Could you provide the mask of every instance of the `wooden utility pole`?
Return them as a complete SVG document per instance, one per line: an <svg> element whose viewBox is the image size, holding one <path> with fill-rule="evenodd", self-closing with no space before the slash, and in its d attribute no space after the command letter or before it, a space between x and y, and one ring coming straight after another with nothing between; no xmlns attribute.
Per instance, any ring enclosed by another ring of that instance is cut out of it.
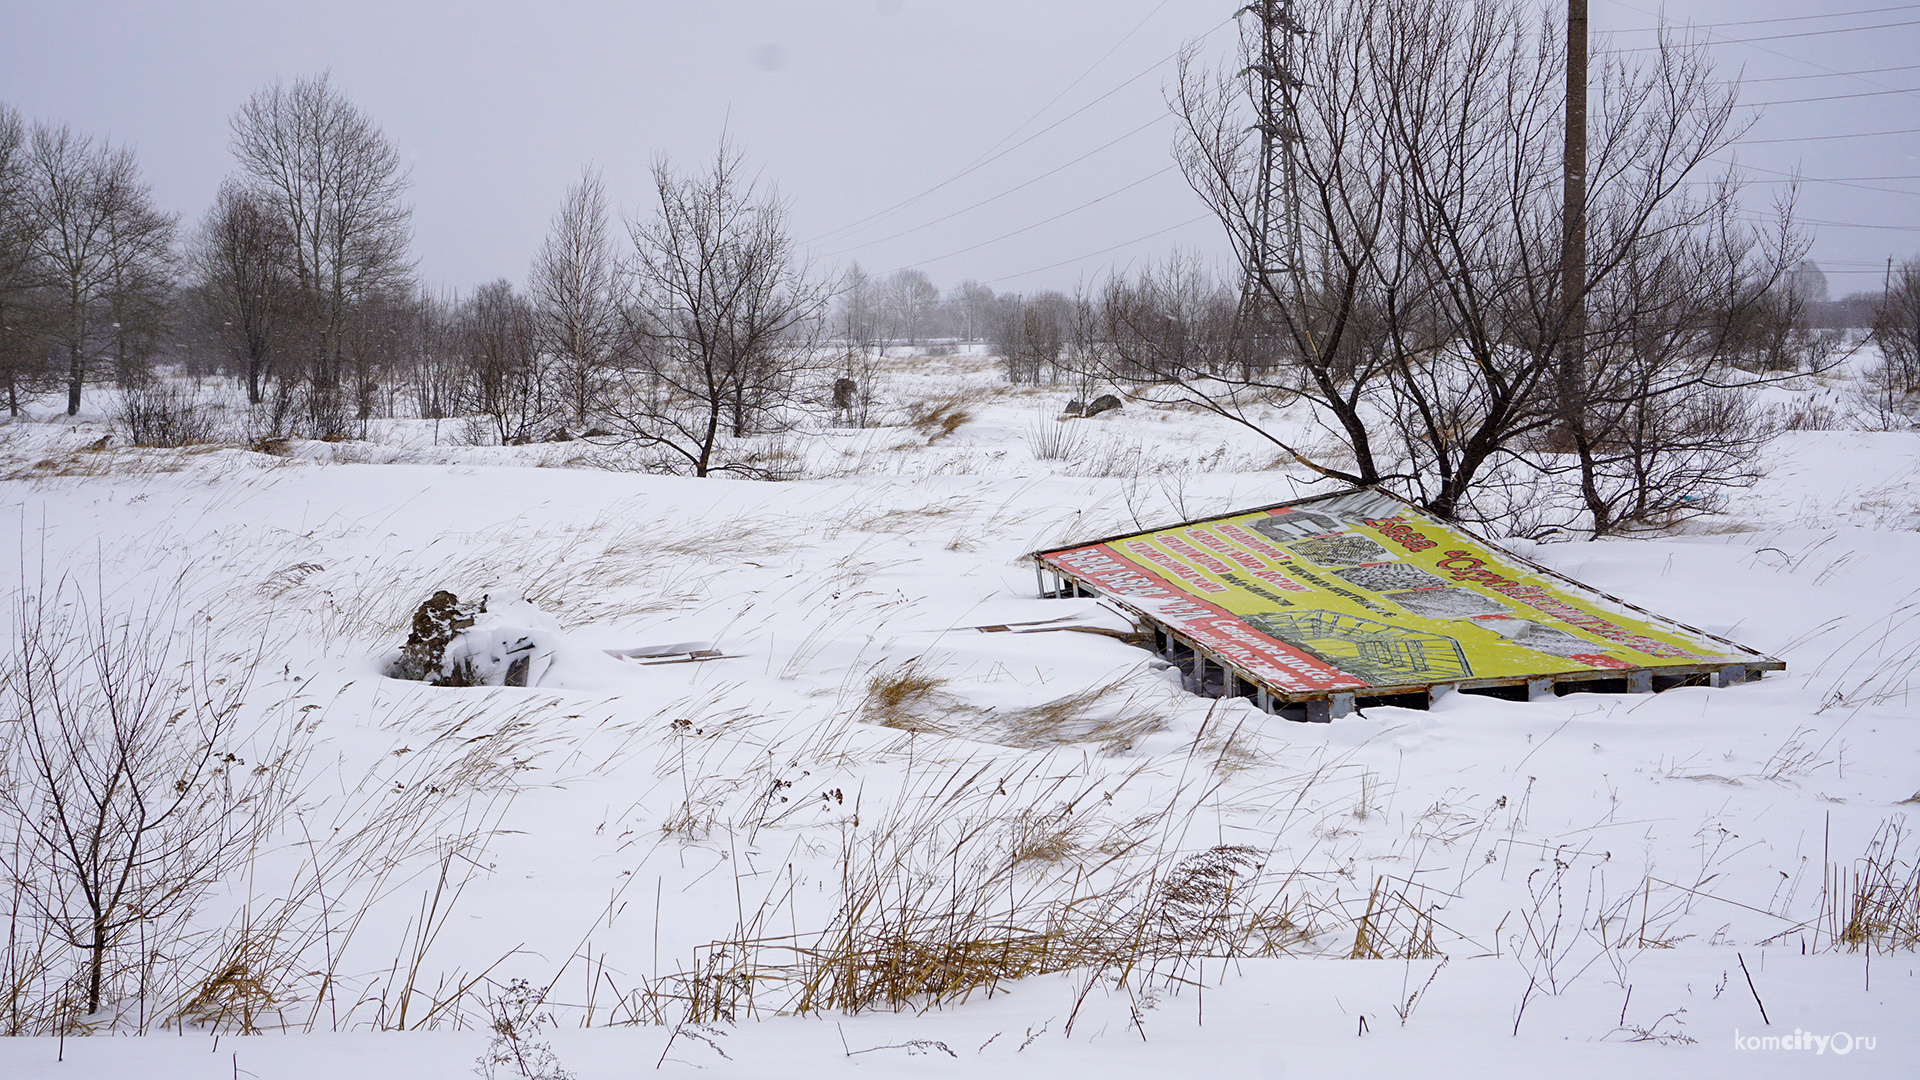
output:
<svg viewBox="0 0 1920 1080"><path fill-rule="evenodd" d="M1563 156L1563 254L1561 270L1562 299L1565 306L1564 333L1570 365L1578 365L1583 350L1581 342L1585 334L1585 279L1587 272L1586 215L1588 37L1587 0L1568 0L1565 123L1565 140Z"/></svg>
<svg viewBox="0 0 1920 1080"><path fill-rule="evenodd" d="M1579 458L1583 498L1594 519L1596 534L1606 526L1608 511L1596 485L1591 442L1586 425L1589 394L1589 375L1585 343L1587 325L1585 290L1588 270L1586 225L1588 34L1587 0L1568 0L1565 121L1563 164L1563 244L1561 270L1562 332L1558 387L1561 428Z"/></svg>

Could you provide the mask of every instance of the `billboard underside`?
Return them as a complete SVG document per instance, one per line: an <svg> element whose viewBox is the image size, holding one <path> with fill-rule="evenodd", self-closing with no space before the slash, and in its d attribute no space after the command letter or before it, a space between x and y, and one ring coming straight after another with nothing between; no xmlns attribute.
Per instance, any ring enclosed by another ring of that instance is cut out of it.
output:
<svg viewBox="0 0 1920 1080"><path fill-rule="evenodd" d="M1151 628L1170 651L1186 648L1200 669L1210 660L1248 685L1225 681L1224 693L1244 692L1279 703L1396 696L1447 686L1469 688L1624 680L1637 688L1662 675L1668 683L1709 672L1736 680L1785 665L1731 642L1658 616L1554 573L1382 493L1360 489L1033 553L1039 568L1055 575L1061 587L1041 592L1086 591L1110 598Z"/></svg>

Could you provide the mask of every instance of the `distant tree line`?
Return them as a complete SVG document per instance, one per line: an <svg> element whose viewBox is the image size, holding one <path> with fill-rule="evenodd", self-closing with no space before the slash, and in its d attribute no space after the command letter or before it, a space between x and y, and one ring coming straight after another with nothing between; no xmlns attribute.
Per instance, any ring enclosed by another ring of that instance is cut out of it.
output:
<svg viewBox="0 0 1920 1080"><path fill-rule="evenodd" d="M1258 56L1212 72L1189 53L1171 90L1180 167L1229 238L1238 263L1224 271L1183 255L1065 292L1000 293L974 280L943 291L921 270L822 272L791 241L787 207L725 142L702 170L655 163L650 214L615 222L600 175L588 168L566 194L521 291L502 279L461 294L424 290L413 271L407 172L396 146L323 75L260 89L230 119L235 172L191 229L154 205L131 151L0 107L0 391L11 414L54 392L75 415L90 387L112 385L155 438L187 437L151 376L157 363L232 379L248 400L252 438L351 438L385 417L460 419L465 437L505 444L586 435L647 449L650 467L695 474L754 471L727 447L830 409L840 423L874 423L875 372L910 355L983 341L1012 384L1054 383L1209 411L1261 434L1285 458L1336 482L1389 487L1445 517L1504 521L1546 488L1570 494L1597 533L1710 509L1719 488L1751 478L1753 451L1769 430L1752 391L1831 361L1838 326L1869 328L1885 361L1872 374L1891 408L1920 394L1920 260L1897 268L1880 294L1831 300L1791 221L1755 226L1740 208L1733 176L1703 185L1696 177L1738 134L1733 91L1694 49L1666 45L1641 58L1602 56L1590 122L1589 270L1575 323L1559 276L1561 45L1517 0L1389 0L1362 7L1319 0L1297 4L1304 62L1320 74L1294 91L1304 264L1288 274L1253 273L1259 154L1248 89Z"/></svg>
<svg viewBox="0 0 1920 1080"><path fill-rule="evenodd" d="M657 213L615 230L600 175L588 169L568 193L521 291L502 279L458 295L422 289L413 270L407 170L387 136L323 75L260 89L230 119L236 168L195 228L155 208L131 151L0 108L0 391L12 416L43 395L64 389L67 414L77 414L88 390L110 384L125 395L119 408L149 432L185 430L162 417L170 390L154 384L155 365L170 362L189 375L229 375L246 394L254 437L347 438L383 417L462 418L473 436L508 444L595 431L659 450L661 467L705 474L723 440L769 431L811 367L834 288L792 249L783 202L743 175L740 153L724 145L710 170L686 175L661 161L653 171ZM914 335L937 332L928 310L915 310Z"/></svg>

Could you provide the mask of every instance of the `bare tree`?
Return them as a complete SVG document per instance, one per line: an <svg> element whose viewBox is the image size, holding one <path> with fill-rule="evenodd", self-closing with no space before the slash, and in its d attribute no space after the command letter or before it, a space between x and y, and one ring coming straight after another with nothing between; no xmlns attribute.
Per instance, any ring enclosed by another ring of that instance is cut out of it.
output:
<svg viewBox="0 0 1920 1080"><path fill-rule="evenodd" d="M678 175L664 159L653 167L659 213L629 227L636 252L627 272L630 289L629 319L640 355L619 410L626 433L701 477L718 468L744 468L715 458L723 437L741 438L781 426L797 378L811 362L831 289L796 258L786 228L787 208L745 174L741 155L723 140L709 172L694 176Z"/></svg>
<svg viewBox="0 0 1920 1080"><path fill-rule="evenodd" d="M7 874L14 912L79 954L86 1014L98 1013L112 992L113 954L138 934L153 950L177 939L178 923L269 827L287 790L290 745L269 739L264 758L250 762L242 723L247 679L210 671L204 650L182 653L176 637L193 629L175 624L163 609L121 616L55 587L51 595L22 595L15 610L13 650L3 683L11 717L0 734L0 816L14 840L0 847L0 870Z"/></svg>
<svg viewBox="0 0 1920 1080"><path fill-rule="evenodd" d="M96 361L111 357L122 367L145 359L152 351L158 319L171 287L175 217L155 211L130 149L98 145L64 127L34 126L27 156L26 206L33 225L32 260L49 307L42 324L47 337L58 346L65 361L69 416L78 413L84 385Z"/></svg>
<svg viewBox="0 0 1920 1080"><path fill-rule="evenodd" d="M1017 294L1002 294L997 300L995 316L989 320L987 335L989 348L994 355L998 356L1010 382L1016 385L1038 382L1038 367L1026 342L1027 323L1025 298Z"/></svg>
<svg viewBox="0 0 1920 1080"><path fill-rule="evenodd" d="M466 392L465 387L470 371L460 330L457 298L450 295L432 295L422 292L410 307L410 324L408 328L408 348L412 357L411 385L415 398L413 406L418 417L437 421L447 419L457 414Z"/></svg>
<svg viewBox="0 0 1920 1080"><path fill-rule="evenodd" d="M294 296L292 235L270 202L231 178L222 185L189 250L189 261L220 340L233 352L243 367L249 403L261 404L263 383L289 334Z"/></svg>
<svg viewBox="0 0 1920 1080"><path fill-rule="evenodd" d="M1920 259L1911 259L1901 264L1891 279L1874 313L1873 338L1879 347L1883 363L1871 377L1893 396L1902 398L1920 393Z"/></svg>
<svg viewBox="0 0 1920 1080"><path fill-rule="evenodd" d="M1100 297L1105 335L1112 345L1104 373L1110 378L1146 387L1164 384L1178 395L1189 382L1219 409L1230 407L1224 398L1242 394L1244 387L1213 387L1203 373L1218 371L1232 376L1241 345L1234 292L1194 258L1176 253L1160 264L1146 266L1131 277L1114 277L1107 282Z"/></svg>
<svg viewBox="0 0 1920 1080"><path fill-rule="evenodd" d="M535 309L526 298L514 293L510 283L502 280L478 287L459 313L460 335L468 366L464 406L489 420L500 445L536 439L538 426L551 420L556 410L537 344Z"/></svg>
<svg viewBox="0 0 1920 1080"><path fill-rule="evenodd" d="M370 119L331 86L327 74L258 90L231 119L233 152L254 188L272 205L291 237L292 272L302 311L309 324L305 359L310 392L306 418L319 434L339 434L347 414L342 394L348 380L348 344L356 305L396 302L410 291L410 209L400 201L408 181L396 150Z"/></svg>
<svg viewBox="0 0 1920 1080"><path fill-rule="evenodd" d="M887 276L882 286L884 308L892 336L904 338L909 346L917 346L923 336L928 334L939 309L940 293L925 272L914 268L903 268Z"/></svg>
<svg viewBox="0 0 1920 1080"><path fill-rule="evenodd" d="M34 243L36 230L28 198L28 134L17 110L0 102L0 383L4 383L9 415L20 416L24 398L42 391L47 373L37 320L42 305L37 303Z"/></svg>
<svg viewBox="0 0 1920 1080"><path fill-rule="evenodd" d="M834 422L856 427L866 427L873 422L874 384L878 363L883 357L886 345L878 284L855 261L841 277L833 329L840 341L840 358L834 370Z"/></svg>
<svg viewBox="0 0 1920 1080"><path fill-rule="evenodd" d="M874 359L883 359L887 342L883 292L880 284L854 262L843 275L838 292L836 328L848 348L871 353Z"/></svg>
<svg viewBox="0 0 1920 1080"><path fill-rule="evenodd" d="M1012 295L1002 297L1001 314L990 338L993 349L1000 356L1009 380L1014 383L1037 383L1043 370L1057 382L1074 315L1073 300L1058 291L1047 291L1027 297Z"/></svg>
<svg viewBox="0 0 1920 1080"><path fill-rule="evenodd" d="M980 340L989 332L989 321L994 308L995 294L991 288L970 278L947 292L946 303L952 309L950 320L963 339L970 342Z"/></svg>
<svg viewBox="0 0 1920 1080"><path fill-rule="evenodd" d="M1561 147L1565 53L1561 37L1515 0L1392 0L1349 7L1311 0L1290 7L1309 81L1293 89L1303 266L1284 274L1258 264L1263 172L1247 76L1206 72L1186 56L1173 103L1183 128L1177 154L1188 179L1226 227L1252 291L1240 302L1239 330L1202 371L1178 365L1152 374L1175 395L1251 425L1324 476L1354 485L1392 485L1441 517L1475 517L1474 492L1493 477L1510 475L1522 449L1564 437L1587 475L1607 456L1582 429L1588 411L1613 412L1595 424L1620 429L1621 378L1627 371L1673 370L1630 361L1631 343L1662 324L1681 328L1658 357L1685 370L1639 383L1639 394L1658 387L1668 409L1693 392L1739 395L1751 380L1733 370L1727 331L1800 255L1788 228L1765 244L1736 218L1738 184L1699 185L1691 181L1738 135L1732 86L1715 79L1703 52L1665 42L1642 62L1618 54L1602 62L1590 135L1586 272L1577 306L1561 290ZM1338 437L1345 453L1319 460L1269 428L1249 406L1293 397L1307 402L1322 429ZM1615 526L1601 501L1586 497L1596 530ZM1638 273L1677 260L1691 263L1685 273ZM1742 435L1721 447L1738 457L1753 445ZM1569 341L1585 359L1569 367ZM1258 55L1242 60L1256 79Z"/></svg>
<svg viewBox="0 0 1920 1080"><path fill-rule="evenodd" d="M584 429L604 402L623 339L617 288L616 259L609 236L604 186L599 171L588 169L570 190L535 261L529 281L539 348L551 358L555 383L573 423Z"/></svg>

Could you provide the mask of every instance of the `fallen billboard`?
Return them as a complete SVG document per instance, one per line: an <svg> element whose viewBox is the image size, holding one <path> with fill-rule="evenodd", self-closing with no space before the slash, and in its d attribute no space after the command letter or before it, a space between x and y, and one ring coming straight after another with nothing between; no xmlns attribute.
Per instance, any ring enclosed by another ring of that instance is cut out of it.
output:
<svg viewBox="0 0 1920 1080"><path fill-rule="evenodd" d="M1630 690L1657 689L1691 680L1741 681L1785 664L1729 641L1656 615L1548 570L1385 494L1363 489L1306 499L1033 553L1045 596L1086 592L1108 597L1153 630L1162 652L1190 654L1202 690L1208 660L1218 666L1222 692L1284 703L1402 696L1439 688L1531 687L1536 697L1543 689L1622 680Z"/></svg>

